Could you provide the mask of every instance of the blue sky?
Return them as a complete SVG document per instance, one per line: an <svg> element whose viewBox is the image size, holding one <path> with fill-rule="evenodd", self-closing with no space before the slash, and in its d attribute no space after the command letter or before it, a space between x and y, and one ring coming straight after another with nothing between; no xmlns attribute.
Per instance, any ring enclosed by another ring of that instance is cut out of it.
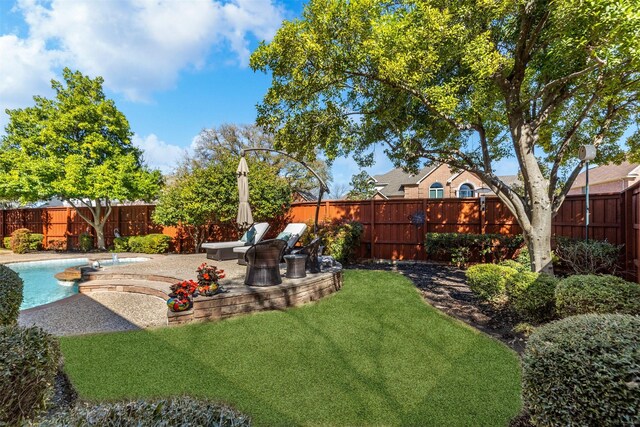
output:
<svg viewBox="0 0 640 427"><path fill-rule="evenodd" d="M12 0L0 0L0 125L3 130L8 120L4 109L31 106L33 95L51 96L50 79L60 79L61 69L67 66L92 76L104 76L106 91L129 120L134 135L134 143L144 149L147 163L168 173L202 129L226 123L252 123L256 116L255 106L269 88L269 76L248 69L248 57L260 40L269 40L283 21L300 15L304 2L299 0ZM335 184L347 184L358 168L351 158L336 159L332 170ZM376 165L366 170L371 174L384 173L393 167L381 149L376 149ZM512 160L499 164L499 174L516 174L517 168Z"/></svg>

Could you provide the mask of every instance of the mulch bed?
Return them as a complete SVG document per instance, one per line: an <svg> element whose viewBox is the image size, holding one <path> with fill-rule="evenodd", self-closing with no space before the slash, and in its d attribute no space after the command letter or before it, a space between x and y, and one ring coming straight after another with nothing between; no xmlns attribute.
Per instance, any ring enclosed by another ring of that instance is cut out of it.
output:
<svg viewBox="0 0 640 427"><path fill-rule="evenodd" d="M513 329L518 322L514 315L506 310L500 310L478 299L471 291L466 283L464 270L453 266L433 263L418 263L404 262L394 263L386 262L376 263L372 262L353 265L349 268L376 270L396 271L410 279L421 292L423 296L430 304L444 312L501 341L520 354L524 351L526 343L526 337L518 333L513 333Z"/></svg>

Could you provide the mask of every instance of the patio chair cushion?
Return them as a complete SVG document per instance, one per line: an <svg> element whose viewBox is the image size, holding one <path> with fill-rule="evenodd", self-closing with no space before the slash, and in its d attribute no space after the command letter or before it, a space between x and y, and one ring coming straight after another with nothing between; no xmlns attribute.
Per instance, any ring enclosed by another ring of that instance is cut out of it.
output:
<svg viewBox="0 0 640 427"><path fill-rule="evenodd" d="M244 234L240 240L249 244L254 244L257 233L255 226L251 226Z"/></svg>
<svg viewBox="0 0 640 427"><path fill-rule="evenodd" d="M276 239L284 240L284 241L288 242L292 236L292 233L284 231L280 233L279 233Z"/></svg>

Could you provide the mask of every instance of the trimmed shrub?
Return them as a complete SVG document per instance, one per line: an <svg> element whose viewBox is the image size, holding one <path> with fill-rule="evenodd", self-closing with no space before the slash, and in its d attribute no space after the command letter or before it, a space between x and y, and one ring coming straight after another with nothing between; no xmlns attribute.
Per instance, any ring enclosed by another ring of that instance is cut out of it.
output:
<svg viewBox="0 0 640 427"><path fill-rule="evenodd" d="M35 251L42 250L43 246L43 242L44 236L43 234L35 233L31 233L29 237L29 249L33 251Z"/></svg>
<svg viewBox="0 0 640 427"><path fill-rule="evenodd" d="M426 233L425 248L430 258L445 261L449 261L458 265L463 265L474 259L489 258L498 261L512 258L515 253L522 245L524 240L522 235L485 234L456 233Z"/></svg>
<svg viewBox="0 0 640 427"><path fill-rule="evenodd" d="M493 302L497 302L506 296L506 286L513 276L517 274L517 270L510 267L493 264L478 264L467 269L466 273L467 283L472 291L481 298Z"/></svg>
<svg viewBox="0 0 640 427"><path fill-rule="evenodd" d="M38 327L24 328L16 326L0 326L0 383L0 424L19 425L24 419L31 419L47 407L50 398L53 394L55 377L61 365L61 355L57 340Z"/></svg>
<svg viewBox="0 0 640 427"><path fill-rule="evenodd" d="M356 221L344 220L335 220L330 222L322 224L318 234L321 238L324 245L324 253L331 256L339 262L344 264L354 261L355 253L360 244L360 239L363 232L363 228L362 224Z"/></svg>
<svg viewBox="0 0 640 427"><path fill-rule="evenodd" d="M66 239L49 239L47 248L48 250L61 251L65 251L67 248L67 243Z"/></svg>
<svg viewBox="0 0 640 427"><path fill-rule="evenodd" d="M640 317L625 315L592 315L571 317L537 328L530 338L522 359L523 371L523 401L534 425L591 426L627 426L640 425L640 351L638 337L640 329Z"/></svg>
<svg viewBox="0 0 640 427"><path fill-rule="evenodd" d="M84 232L79 235L79 249L84 252L88 252L92 250L94 247L94 238L91 234Z"/></svg>
<svg viewBox="0 0 640 427"><path fill-rule="evenodd" d="M523 266L524 266L529 270L531 270L531 260L529 251L527 247L525 245L519 252L516 258L515 257L516 262L517 262Z"/></svg>
<svg viewBox="0 0 640 427"><path fill-rule="evenodd" d="M507 285L507 293L510 305L518 315L528 321L536 323L543 323L554 319L556 310L555 307L555 292L558 282L556 278L546 274L541 274L523 271L515 275Z"/></svg>
<svg viewBox="0 0 640 427"><path fill-rule="evenodd" d="M19 254L23 254L28 252L30 248L30 239L31 231L25 228L14 230L11 236L11 249L14 253Z"/></svg>
<svg viewBox="0 0 640 427"><path fill-rule="evenodd" d="M166 253L170 247L171 237L163 234L150 234L143 236L130 236L127 241L130 252L134 252L150 254L157 254Z"/></svg>
<svg viewBox="0 0 640 427"><path fill-rule="evenodd" d="M23 298L23 281L15 271L4 265L0 265L0 300L2 303L2 308L0 311L0 326L7 325L11 325L16 324Z"/></svg>
<svg viewBox="0 0 640 427"><path fill-rule="evenodd" d="M11 249L11 238L9 235L8 237L4 237L3 242L3 244L4 248L9 249Z"/></svg>
<svg viewBox="0 0 640 427"><path fill-rule="evenodd" d="M499 263L499 265L504 266L510 267L520 272L530 272L530 268L528 265L524 265L515 260L508 259L510 260L505 260Z"/></svg>
<svg viewBox="0 0 640 427"><path fill-rule="evenodd" d="M119 252L127 252L130 250L129 243L129 238L128 236L126 237L118 237L114 238L114 251Z"/></svg>
<svg viewBox="0 0 640 427"><path fill-rule="evenodd" d="M614 245L606 241L588 240L590 241L570 239L558 237L556 240L556 248L555 253L564 264L576 274L595 274L599 273L614 274L618 267L620 256L622 246Z"/></svg>
<svg viewBox="0 0 640 427"><path fill-rule="evenodd" d="M574 275L562 280L556 288L555 295L557 310L560 317L591 313L615 313L640 315L640 284L628 282L618 277L610 275L599 276L593 275Z"/></svg>
<svg viewBox="0 0 640 427"><path fill-rule="evenodd" d="M207 401L184 396L175 398L102 403L78 405L73 409L55 415L42 421L39 425L43 427L56 426L137 426L141 427L170 426L203 426L220 427L224 426L233 427L247 427L251 425L249 418L229 408Z"/></svg>

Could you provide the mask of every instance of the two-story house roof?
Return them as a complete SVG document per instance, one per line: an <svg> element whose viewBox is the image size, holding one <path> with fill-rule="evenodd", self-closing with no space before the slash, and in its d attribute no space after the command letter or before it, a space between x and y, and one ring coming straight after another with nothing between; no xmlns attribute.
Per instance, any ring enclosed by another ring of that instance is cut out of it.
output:
<svg viewBox="0 0 640 427"><path fill-rule="evenodd" d="M627 162L624 162L619 165L611 164L604 165L591 168L589 172L589 192L592 194L618 192L622 191L631 185L640 181L640 164ZM586 186L586 174L584 170L576 179L571 188L568 194L584 194Z"/></svg>
<svg viewBox="0 0 640 427"><path fill-rule="evenodd" d="M493 194L476 175L466 171L453 172L447 164L434 164L423 168L416 174L409 174L400 168L396 168L386 173L373 176L378 198L434 198L453 197L458 198L477 197L483 194ZM517 181L517 175L500 176L509 186Z"/></svg>

